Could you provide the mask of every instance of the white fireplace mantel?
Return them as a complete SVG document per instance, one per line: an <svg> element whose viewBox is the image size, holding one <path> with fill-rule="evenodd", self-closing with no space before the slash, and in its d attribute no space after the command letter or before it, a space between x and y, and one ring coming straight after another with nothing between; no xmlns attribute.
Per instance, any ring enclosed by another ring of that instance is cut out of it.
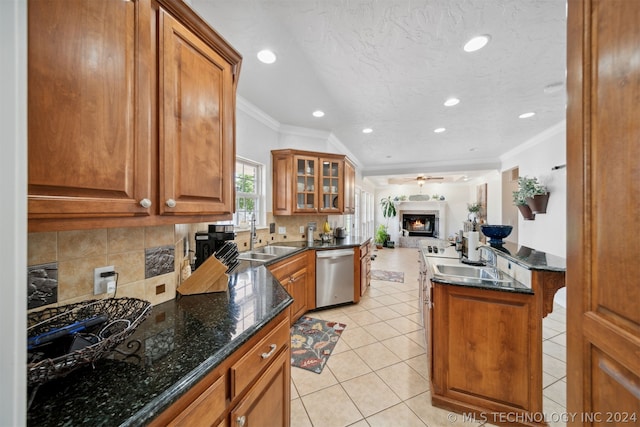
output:
<svg viewBox="0 0 640 427"><path fill-rule="evenodd" d="M438 230L438 234L439 238L446 238L446 209L447 205L446 201L400 201L396 203L396 208L400 219L403 213L428 213L436 211L438 212L438 221L439 225Z"/></svg>

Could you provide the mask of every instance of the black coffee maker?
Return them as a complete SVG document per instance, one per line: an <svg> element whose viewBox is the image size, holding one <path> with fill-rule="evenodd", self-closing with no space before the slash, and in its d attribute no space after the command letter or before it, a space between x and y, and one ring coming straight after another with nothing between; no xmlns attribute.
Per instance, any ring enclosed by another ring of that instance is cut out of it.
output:
<svg viewBox="0 0 640 427"><path fill-rule="evenodd" d="M234 240L235 238L234 226L229 224L210 224L208 227L208 231L202 231L196 232L195 237L196 248L194 268L198 268L202 263L222 247L227 241Z"/></svg>

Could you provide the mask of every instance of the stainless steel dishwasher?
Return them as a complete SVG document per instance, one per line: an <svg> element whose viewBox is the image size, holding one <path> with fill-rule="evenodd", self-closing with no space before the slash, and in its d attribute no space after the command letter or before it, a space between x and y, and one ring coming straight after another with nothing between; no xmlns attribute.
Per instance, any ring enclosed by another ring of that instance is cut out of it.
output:
<svg viewBox="0 0 640 427"><path fill-rule="evenodd" d="M316 307L320 308L344 303L353 302L354 296L354 249L337 249L335 250L328 250L316 251Z"/></svg>

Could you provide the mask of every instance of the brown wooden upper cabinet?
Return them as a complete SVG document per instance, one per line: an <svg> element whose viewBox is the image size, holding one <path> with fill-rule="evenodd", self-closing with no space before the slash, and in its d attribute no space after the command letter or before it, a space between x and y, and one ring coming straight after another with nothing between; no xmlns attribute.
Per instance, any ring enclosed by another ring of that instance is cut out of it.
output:
<svg viewBox="0 0 640 427"><path fill-rule="evenodd" d="M342 155L286 149L281 150L272 150L273 184L273 215L312 214L324 213L329 214L354 213L355 209L355 168L346 156Z"/></svg>
<svg viewBox="0 0 640 427"><path fill-rule="evenodd" d="M29 175L28 200L29 232L117 226L137 226L208 221L230 218L234 208L235 130L235 99L241 56L180 0L103 0L70 0L66 1L28 0L28 137Z"/></svg>

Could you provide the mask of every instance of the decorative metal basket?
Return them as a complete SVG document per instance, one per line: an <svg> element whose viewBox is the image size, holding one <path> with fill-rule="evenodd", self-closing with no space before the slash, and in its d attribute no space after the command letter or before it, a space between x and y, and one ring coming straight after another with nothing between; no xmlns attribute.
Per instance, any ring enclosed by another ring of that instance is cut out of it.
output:
<svg viewBox="0 0 640 427"><path fill-rule="evenodd" d="M132 334L136 328L151 313L151 303L140 299L122 297L93 300L46 309L28 314L28 348L34 344L35 348L29 350L29 355L27 379L29 387L37 386L52 379L63 376L77 368L97 360L107 355ZM42 337L66 335L83 339L83 344L71 346L70 351L55 357L49 357L38 360L38 346ZM94 325L94 330L86 329L86 334L82 332L88 324Z"/></svg>

